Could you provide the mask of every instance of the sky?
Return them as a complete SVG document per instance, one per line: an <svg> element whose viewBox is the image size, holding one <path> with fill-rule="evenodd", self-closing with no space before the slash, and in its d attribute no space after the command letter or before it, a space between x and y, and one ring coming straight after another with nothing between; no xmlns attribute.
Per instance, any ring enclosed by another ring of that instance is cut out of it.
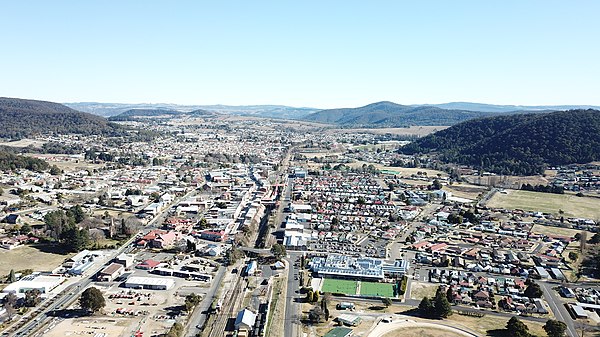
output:
<svg viewBox="0 0 600 337"><path fill-rule="evenodd" d="M323 108L354 107L385 100L403 104L440 103L462 101L496 104L537 105L575 104L600 106L600 27L597 17L600 12L600 1L459 1L284 1L153 1L149 0L45 1L2 1L0 9L0 96L67 102L174 103L179 104L271 104Z"/></svg>

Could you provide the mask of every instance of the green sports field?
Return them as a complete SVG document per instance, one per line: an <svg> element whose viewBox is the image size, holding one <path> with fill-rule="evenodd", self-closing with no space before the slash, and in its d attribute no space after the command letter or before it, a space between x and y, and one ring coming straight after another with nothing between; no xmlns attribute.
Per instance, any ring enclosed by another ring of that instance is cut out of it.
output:
<svg viewBox="0 0 600 337"><path fill-rule="evenodd" d="M366 282L361 282L360 295L371 296L377 296L388 297L393 298L394 296L393 284L388 283Z"/></svg>
<svg viewBox="0 0 600 337"><path fill-rule="evenodd" d="M326 278L323 282L323 285L321 291L324 292L337 293L341 293L351 295L356 295L357 281L347 280L330 279Z"/></svg>

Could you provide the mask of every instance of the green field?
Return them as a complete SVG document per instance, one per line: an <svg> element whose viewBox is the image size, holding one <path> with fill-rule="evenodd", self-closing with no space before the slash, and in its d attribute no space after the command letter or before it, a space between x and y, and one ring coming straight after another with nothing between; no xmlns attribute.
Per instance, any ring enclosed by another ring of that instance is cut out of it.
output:
<svg viewBox="0 0 600 337"><path fill-rule="evenodd" d="M346 280L330 279L325 278L323 284L321 291L324 292L337 293L341 293L351 295L356 295L357 281Z"/></svg>
<svg viewBox="0 0 600 337"><path fill-rule="evenodd" d="M393 284L388 283L368 282L361 282L360 295L371 296L377 296L388 297L393 298L394 296Z"/></svg>
<svg viewBox="0 0 600 337"><path fill-rule="evenodd" d="M564 211L564 217L580 217L592 219L600 219L600 199L589 197L578 197L572 194L556 194L516 190L507 190L508 194L495 193L487 204L488 207L495 207L509 209L520 209L530 211L537 211L558 214L560 210Z"/></svg>

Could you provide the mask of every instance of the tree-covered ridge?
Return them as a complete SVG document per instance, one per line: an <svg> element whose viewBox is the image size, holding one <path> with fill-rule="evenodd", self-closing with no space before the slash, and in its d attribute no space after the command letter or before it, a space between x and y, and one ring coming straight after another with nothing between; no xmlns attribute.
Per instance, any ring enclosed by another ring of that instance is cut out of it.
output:
<svg viewBox="0 0 600 337"><path fill-rule="evenodd" d="M34 158L18 155L8 152L0 150L0 171L11 171L17 169L26 169L39 172L49 169L49 165L46 161Z"/></svg>
<svg viewBox="0 0 600 337"><path fill-rule="evenodd" d="M183 115L200 116L215 116L218 114L213 112L201 109L199 109L187 112L177 110L169 109L162 109L131 109L123 112L115 116L109 117L109 121L133 121L137 118L147 117L168 116L179 116Z"/></svg>
<svg viewBox="0 0 600 337"><path fill-rule="evenodd" d="M349 108L322 110L304 117L305 120L316 122L337 124L344 126L377 127L405 127L413 125L453 125L467 120L489 116L519 113L519 111L507 112L491 112L445 109L433 106L410 106L402 105L391 102L384 101L367 105L359 108Z"/></svg>
<svg viewBox="0 0 600 337"><path fill-rule="evenodd" d="M5 138L16 139L28 137L39 134L47 134L51 133L62 134L76 133L79 134L111 134L120 131L121 127L115 124L109 123L106 119L90 114L77 111L60 104L51 102L10 98L0 98L0 138Z"/></svg>
<svg viewBox="0 0 600 337"><path fill-rule="evenodd" d="M600 160L600 111L589 109L556 112L544 114L523 114L476 119L464 122L422 138L400 149L403 154L414 154L437 153L442 160L471 166L496 173L522 175L541 174L547 166L583 163Z"/></svg>

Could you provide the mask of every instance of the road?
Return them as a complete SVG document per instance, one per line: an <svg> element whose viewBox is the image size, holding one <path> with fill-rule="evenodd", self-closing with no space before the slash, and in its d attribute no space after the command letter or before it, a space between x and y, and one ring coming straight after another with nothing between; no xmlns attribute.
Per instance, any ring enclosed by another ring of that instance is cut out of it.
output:
<svg viewBox="0 0 600 337"><path fill-rule="evenodd" d="M285 311L284 336L289 337L297 337L301 331L300 322L300 309L301 303L297 300L300 300L302 296L297 292L300 288L300 283L298 278L295 276L299 274L299 269L295 265L296 260L302 255L302 253L296 252L289 252L289 258L286 258L289 266L288 271L287 292L285 304Z"/></svg>
<svg viewBox="0 0 600 337"><path fill-rule="evenodd" d="M201 326L205 323L207 317L207 313L216 297L215 296L219 286L221 285L222 280L227 268L220 266L218 271L213 280L210 288L203 299L197 306L192 314L189 318L188 323L188 328L186 334L189 337L193 337L201 331L196 327Z"/></svg>
<svg viewBox="0 0 600 337"><path fill-rule="evenodd" d="M78 282L69 287L52 299L44 302L40 307L46 306L36 317L14 331L14 336L32 336L46 324L50 321L54 311L64 309L73 303L79 296L81 291L91 284L95 275L106 266L102 264L91 272L88 277L83 278ZM151 228L158 222L163 220L172 206L180 201L193 195L196 191L192 190L185 195L175 200L152 220L147 224L146 228L141 230L135 235L128 240L108 258L108 262L112 260L117 256L131 249L130 245L136 240L138 235L141 234L149 228Z"/></svg>
<svg viewBox="0 0 600 337"><path fill-rule="evenodd" d="M567 326L567 335L571 337L578 337L574 321L564 305L562 301L558 296L556 292L551 288L557 284L553 284L541 281L537 281L544 294L545 299L549 305L551 310L558 321L564 322Z"/></svg>

